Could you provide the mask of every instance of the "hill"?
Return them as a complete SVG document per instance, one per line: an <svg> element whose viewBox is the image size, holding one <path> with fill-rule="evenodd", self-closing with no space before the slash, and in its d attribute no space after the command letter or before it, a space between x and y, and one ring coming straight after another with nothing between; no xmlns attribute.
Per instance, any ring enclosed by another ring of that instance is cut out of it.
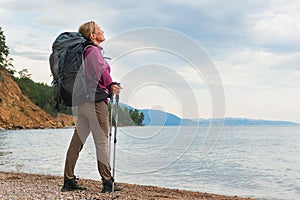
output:
<svg viewBox="0 0 300 200"><path fill-rule="evenodd" d="M190 125L194 125L198 124L194 121L190 119L182 119L179 117L173 114L165 112L159 110L147 109L142 109L144 110L140 110L140 112L144 113L144 118L143 125L148 126L164 126L162 125L169 126L176 126L183 125L185 126Z"/></svg>
<svg viewBox="0 0 300 200"><path fill-rule="evenodd" d="M6 70L0 70L0 123L0 127L4 129L20 129L43 128L61 128L65 126L72 126L73 122L73 117L69 115L60 114L55 118L50 115L31 102L28 97L23 94L20 89L18 85L9 74Z"/></svg>
<svg viewBox="0 0 300 200"><path fill-rule="evenodd" d="M300 124L294 122L278 120L272 120L256 119L240 118L236 118L228 117L224 119L224 126L299 126ZM200 125L209 125L212 119L200 119L199 122ZM222 119L213 119L219 121Z"/></svg>
<svg viewBox="0 0 300 200"><path fill-rule="evenodd" d="M222 122L223 119L183 119L171 113L166 112L158 110L148 109L140 109L142 110L138 110L144 114L144 118L143 125L146 126L198 126L196 125L203 126L208 126L213 121ZM224 118L224 126L299 126L300 124L298 123L287 121L283 121L277 120L279 121L270 120L258 119L238 118L226 117L228 118ZM123 107L127 107L131 109L136 109L131 106L124 104L122 104Z"/></svg>

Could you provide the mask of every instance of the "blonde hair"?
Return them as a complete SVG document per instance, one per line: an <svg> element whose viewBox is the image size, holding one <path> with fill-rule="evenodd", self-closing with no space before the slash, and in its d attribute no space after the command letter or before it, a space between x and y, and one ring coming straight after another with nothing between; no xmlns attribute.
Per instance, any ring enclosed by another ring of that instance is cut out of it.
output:
<svg viewBox="0 0 300 200"><path fill-rule="evenodd" d="M91 22L87 22L81 25L78 30L79 33L82 34L83 37L90 40L90 38L91 34L95 32L96 23L93 21L89 21Z"/></svg>

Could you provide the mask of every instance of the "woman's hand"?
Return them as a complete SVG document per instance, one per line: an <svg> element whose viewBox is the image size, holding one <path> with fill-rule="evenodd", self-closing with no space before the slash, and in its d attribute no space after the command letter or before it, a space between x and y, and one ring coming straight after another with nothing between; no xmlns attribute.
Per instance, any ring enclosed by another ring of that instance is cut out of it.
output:
<svg viewBox="0 0 300 200"><path fill-rule="evenodd" d="M119 95L121 91L121 89L124 89L122 87L116 84L113 84L111 87L111 92L115 94L118 94Z"/></svg>

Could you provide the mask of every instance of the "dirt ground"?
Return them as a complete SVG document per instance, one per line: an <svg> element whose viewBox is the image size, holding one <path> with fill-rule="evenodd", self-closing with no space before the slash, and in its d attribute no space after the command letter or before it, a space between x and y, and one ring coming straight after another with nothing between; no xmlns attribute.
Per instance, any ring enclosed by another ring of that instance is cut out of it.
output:
<svg viewBox="0 0 300 200"><path fill-rule="evenodd" d="M0 172L0 199L6 200L7 199L57 199L63 200L80 199L80 200L87 199L91 199L95 200L102 199L111 199L111 193L101 193L102 186L100 181L81 179L77 182L87 188L86 191L61 192L60 191L64 177L48 175L28 174L22 173ZM221 195L187 191L174 189L170 189L151 186L144 186L132 184L117 183L125 188L120 192L115 192L115 199L124 200L162 200L191 200L195 199L200 200L234 200L251 199L249 198L242 198L234 196L225 196Z"/></svg>

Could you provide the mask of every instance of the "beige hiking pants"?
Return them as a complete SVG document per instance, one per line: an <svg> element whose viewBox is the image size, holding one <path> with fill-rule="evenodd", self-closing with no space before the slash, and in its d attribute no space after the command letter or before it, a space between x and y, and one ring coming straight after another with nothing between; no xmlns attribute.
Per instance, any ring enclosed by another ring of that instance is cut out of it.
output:
<svg viewBox="0 0 300 200"><path fill-rule="evenodd" d="M103 101L99 102L87 102L82 105L78 106L77 111L77 116L75 121L76 127L66 155L64 175L64 179L70 179L74 177L74 170L79 154L82 149L85 142L91 130L96 149L98 168L102 181L106 181L111 179L111 169L109 161L108 148L109 119L108 108L107 103Z"/></svg>

